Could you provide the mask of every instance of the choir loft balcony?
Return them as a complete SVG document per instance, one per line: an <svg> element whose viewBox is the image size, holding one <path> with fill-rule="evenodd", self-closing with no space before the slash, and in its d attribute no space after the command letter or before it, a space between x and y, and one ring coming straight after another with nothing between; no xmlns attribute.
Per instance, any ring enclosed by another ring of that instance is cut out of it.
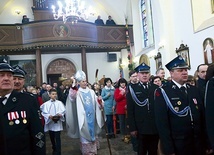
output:
<svg viewBox="0 0 214 155"><path fill-rule="evenodd" d="M129 25L128 28L124 25L106 26L97 26L93 23L82 21L73 24L69 22L64 23L63 21L57 20L43 20L39 21L30 22L26 24L8 24L0 25L0 50L1 54L18 54L17 52L22 51L27 54L36 51L34 50L39 48L42 52L57 51L58 49L70 52L75 52L84 47L89 52L98 52L119 51L122 49L127 48L127 29L132 46L133 44L133 32L132 25Z"/></svg>

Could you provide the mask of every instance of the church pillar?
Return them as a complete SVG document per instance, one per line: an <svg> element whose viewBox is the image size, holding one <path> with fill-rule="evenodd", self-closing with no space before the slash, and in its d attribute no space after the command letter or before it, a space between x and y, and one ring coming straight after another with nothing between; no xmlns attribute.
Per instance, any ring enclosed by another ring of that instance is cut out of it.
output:
<svg viewBox="0 0 214 155"><path fill-rule="evenodd" d="M85 47L82 47L81 57L82 59L82 69L85 73L87 78L86 80L88 80L87 68L86 55L86 51Z"/></svg>
<svg viewBox="0 0 214 155"><path fill-rule="evenodd" d="M42 72L41 57L41 50L40 49L36 49L36 84L37 86L41 86L42 82Z"/></svg>

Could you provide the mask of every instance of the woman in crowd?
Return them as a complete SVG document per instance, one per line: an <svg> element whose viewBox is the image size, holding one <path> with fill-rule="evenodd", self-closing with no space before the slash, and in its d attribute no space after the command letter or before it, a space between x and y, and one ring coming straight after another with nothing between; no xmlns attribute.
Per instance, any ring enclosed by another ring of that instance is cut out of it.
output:
<svg viewBox="0 0 214 155"><path fill-rule="evenodd" d="M158 85L160 88L162 85L161 77L159 76L155 76L153 77L151 82L154 84Z"/></svg>
<svg viewBox="0 0 214 155"><path fill-rule="evenodd" d="M101 91L100 84L97 82L95 82L92 86L92 88L97 96L100 96L101 95Z"/></svg>
<svg viewBox="0 0 214 155"><path fill-rule="evenodd" d="M114 93L114 97L116 102L116 113L118 116L119 120L120 132L123 137L123 141L126 142L127 137L126 134L127 136L126 119L126 91L127 81L123 78L119 79L119 80Z"/></svg>
<svg viewBox="0 0 214 155"><path fill-rule="evenodd" d="M111 78L105 78L104 81L104 85L105 85L103 89L102 88L102 92L101 94L102 98L104 101L104 110L105 112L108 131L108 137L110 138L115 137L114 133L113 124L113 114L115 109L115 105L114 94L115 89L112 85L112 81Z"/></svg>

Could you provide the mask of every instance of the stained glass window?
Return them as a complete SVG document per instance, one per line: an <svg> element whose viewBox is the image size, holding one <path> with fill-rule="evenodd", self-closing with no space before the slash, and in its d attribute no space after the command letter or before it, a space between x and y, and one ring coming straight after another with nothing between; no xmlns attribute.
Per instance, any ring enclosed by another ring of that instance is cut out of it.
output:
<svg viewBox="0 0 214 155"><path fill-rule="evenodd" d="M154 43L153 25L152 20L152 13L151 4L151 0L141 0L140 6L141 10L142 27L143 36L143 40L144 48L147 47L149 47L153 45Z"/></svg>

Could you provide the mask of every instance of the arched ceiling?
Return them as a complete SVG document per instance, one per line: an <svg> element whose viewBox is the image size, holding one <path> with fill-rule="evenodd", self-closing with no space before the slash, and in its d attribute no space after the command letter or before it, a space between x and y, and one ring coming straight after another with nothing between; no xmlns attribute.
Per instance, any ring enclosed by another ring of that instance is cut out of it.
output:
<svg viewBox="0 0 214 155"><path fill-rule="evenodd" d="M131 0L116 0L118 1L112 0L83 0L81 1L85 1L86 6L92 6L96 13L95 16L88 20L93 23L95 18L100 14L104 21L107 20L108 15L111 15L117 24L125 24L125 18L129 17L128 18L128 24L132 24L131 9ZM16 5L22 3L26 3L26 1L22 0L19 1L19 3L17 3L17 0L0 0L0 16L4 14L8 14L8 11L6 10L12 9L17 6L19 9L19 7L21 7ZM28 0L28 3L31 5L27 5L25 4L25 7L21 8L20 9L22 13L28 14L32 11L30 6L31 6L33 0Z"/></svg>

